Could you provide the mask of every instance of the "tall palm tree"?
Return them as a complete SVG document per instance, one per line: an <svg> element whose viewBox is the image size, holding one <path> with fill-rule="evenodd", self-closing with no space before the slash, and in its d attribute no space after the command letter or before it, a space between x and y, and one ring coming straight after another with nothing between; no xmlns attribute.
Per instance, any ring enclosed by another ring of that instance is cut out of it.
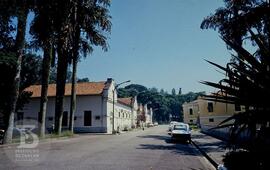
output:
<svg viewBox="0 0 270 170"><path fill-rule="evenodd" d="M58 10L56 15L57 17L56 24L57 22L56 28L57 36L56 34L57 40L57 44L56 42L57 50L57 59L58 57L57 66L57 72L56 91L55 112L55 131L57 134L61 134L62 121L63 115L63 108L65 89L66 78L69 59L69 55L71 47L69 44L70 37L72 33L71 19L72 15L72 11L74 7L74 5L73 1L69 0L68 1L62 0L58 0L57 3L57 8Z"/></svg>
<svg viewBox="0 0 270 170"><path fill-rule="evenodd" d="M45 135L46 112L48 99L47 96L49 79L50 75L50 71L52 59L52 54L54 38L54 24L55 10L54 5L55 5L53 0L41 0L37 2L37 7L35 11L35 17L31 28L31 32L35 39L36 39L34 43L39 47L42 47L43 51L42 75L42 82L40 106L39 119L40 125L39 130L39 134L42 139Z"/></svg>
<svg viewBox="0 0 270 170"><path fill-rule="evenodd" d="M77 65L79 58L80 51L84 56L84 57L93 50L92 45L101 46L103 50L107 51L107 45L106 38L103 34L110 31L111 27L111 23L109 19L112 18L108 14L108 10L107 8L111 3L107 0L100 1L99 3L88 0L83 1L76 1L74 9L74 19L73 21L74 33L72 37L73 48L72 51L72 66L73 64L72 73L73 71L72 78L71 103L70 106L70 113L69 130L73 131L74 119L74 115L76 107L76 79Z"/></svg>

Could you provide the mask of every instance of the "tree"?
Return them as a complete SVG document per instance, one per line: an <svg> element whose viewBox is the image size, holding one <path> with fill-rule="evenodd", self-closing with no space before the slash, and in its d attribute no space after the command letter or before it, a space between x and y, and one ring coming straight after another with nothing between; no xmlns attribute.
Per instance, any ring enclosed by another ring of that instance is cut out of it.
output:
<svg viewBox="0 0 270 170"><path fill-rule="evenodd" d="M55 28L54 24L55 20L55 16L56 12L54 6L55 5L53 1L48 1L42 0L37 2L37 6L35 10L35 17L31 28L31 32L35 39L34 44L39 47L43 48L43 54L42 73L41 78L42 76L41 86L42 84L41 91L40 108L39 115L40 119L39 120L40 123L39 132L40 137L43 138L45 135L46 112L48 97L47 99L47 94L50 75L51 62L52 62L54 46L55 36Z"/></svg>
<svg viewBox="0 0 270 170"><path fill-rule="evenodd" d="M69 44L70 37L72 33L72 27L71 22L72 12L74 5L73 1L70 0L66 1L62 0L58 0L56 4L56 20L55 22L57 23L55 28L56 32L56 47L58 59L57 62L57 74L56 89L55 110L55 131L57 134L61 134L62 121L63 115L63 106L65 90L65 86L67 74L68 65L69 59L70 61L69 55L71 52L70 50L71 48Z"/></svg>
<svg viewBox="0 0 270 170"><path fill-rule="evenodd" d="M179 95L183 94L182 93L182 88L179 88L178 96Z"/></svg>
<svg viewBox="0 0 270 170"><path fill-rule="evenodd" d="M5 96L8 96L11 90L14 74L15 76L15 71L14 66L15 68L16 54L12 55L12 53L0 53L0 57L1 59L5 58L9 58L6 60L1 60L0 63L0 75L3 79L1 80L0 87L0 113L2 113L4 120L4 129L7 129L7 125L9 117L9 114L8 114L10 106L10 100ZM24 104L27 103L31 95L32 94L28 92L24 92L24 89L28 87L33 84L36 84L40 82L39 76L41 59L37 56L32 54L27 54L23 56L22 61L21 80L19 89L19 93L18 100L16 106L16 111L23 108Z"/></svg>
<svg viewBox="0 0 270 170"><path fill-rule="evenodd" d="M238 155L237 159L247 155L252 156L252 161L247 162L248 167L256 167L253 169L270 169L269 163L265 156L270 150L269 146L270 132L269 126L267 125L270 120L269 105L269 101L264 99L269 96L270 74L270 55L269 51L270 43L270 6L269 1L261 1L257 0L251 1L226 1L227 6L221 11L219 10L209 18L215 24L208 28L218 28L222 38L229 48L234 51L233 58L233 62L229 63L224 67L209 61L208 62L225 72L226 77L217 83L204 81L203 83L211 86L220 89L219 93L212 96L206 96L207 100L217 101L245 106L246 110L241 113L236 114L222 122L217 128L231 127L230 142L230 147L234 150L225 157L225 165L229 168L234 169L236 165L231 161L233 157ZM215 22L214 18L218 18L221 16L229 16L225 12L230 10L229 5L233 2L239 6L237 2L241 3L237 15L230 15L231 17L220 18L221 22ZM253 54L246 49L243 44L236 40L241 37L241 41L253 44L256 50ZM223 31L231 33L239 31L241 36L232 34L224 34ZM240 138L245 133L245 139ZM245 151L238 150L243 148Z"/></svg>
<svg viewBox="0 0 270 170"><path fill-rule="evenodd" d="M79 0L76 4L74 8L74 19L73 17L74 34L72 37L73 42L72 59L72 87L71 96L70 115L70 119L69 130L73 131L73 123L74 123L73 119L76 107L76 81L77 63L79 59L79 53L82 52L85 57L89 53L93 50L91 45L101 46L103 50L107 51L107 45L106 38L103 32L109 32L111 27L111 22L109 21L110 17L108 14L107 6L109 6L109 1L105 0L98 2L92 3L92 1L87 0L82 3ZM86 36L82 36L83 33Z"/></svg>
<svg viewBox="0 0 270 170"><path fill-rule="evenodd" d="M3 11L7 13L7 17L4 19L9 19L12 17L16 17L18 21L17 28L17 34L16 34L14 46L12 50L14 53L16 57L16 63L14 68L16 72L15 76L13 77L13 81L10 94L7 96L10 98L10 102L8 127L6 131L5 136L4 143L11 143L12 141L13 130L14 124L14 116L16 109L16 105L18 98L19 95L20 77L22 59L23 53L24 55L25 39L26 26L28 11L29 13L30 3L32 1L13 1L3 0L0 5Z"/></svg>
<svg viewBox="0 0 270 170"><path fill-rule="evenodd" d="M92 51L92 47L88 45L90 44L100 46L105 49L107 48L106 43L106 37L102 35L100 31L107 31L110 27L110 21L105 17L108 17L108 11L106 7L110 4L110 0L92 1L87 0L83 1L69 1L59 0L58 7L58 16L58 23L60 23L56 26L57 34L57 52L58 56L57 67L56 98L55 115L55 125L57 133L60 134L61 132L61 127L63 111L63 103L65 88L65 82L67 74L68 63L73 62L73 66L75 66L73 73L76 74L76 69L79 53L82 48L82 53L88 53ZM73 93L74 95L75 86L73 86ZM75 77L74 75L73 84L75 83Z"/></svg>
<svg viewBox="0 0 270 170"><path fill-rule="evenodd" d="M89 78L78 78L77 82L90 82Z"/></svg>
<svg viewBox="0 0 270 170"><path fill-rule="evenodd" d="M172 90L172 95L175 96L176 95L176 91L174 87Z"/></svg>
<svg viewBox="0 0 270 170"><path fill-rule="evenodd" d="M118 97L130 97L137 96L138 103L145 104L146 104L153 109L153 116L154 120L161 122L168 122L169 120L169 115L172 114L174 120L181 121L183 120L182 104L185 102L189 102L195 100L199 96L200 96L206 93L204 92L195 93L191 92L186 94L180 95L174 95L168 94L163 91L159 92L157 88L152 88L148 89L147 87L137 84L133 84L129 85L124 88L119 88L118 93Z"/></svg>

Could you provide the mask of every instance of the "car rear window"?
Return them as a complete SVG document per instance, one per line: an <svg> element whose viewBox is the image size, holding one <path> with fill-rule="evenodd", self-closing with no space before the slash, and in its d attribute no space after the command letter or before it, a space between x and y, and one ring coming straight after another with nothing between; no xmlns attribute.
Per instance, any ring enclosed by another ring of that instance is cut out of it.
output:
<svg viewBox="0 0 270 170"><path fill-rule="evenodd" d="M174 130L183 130L187 131L187 126L185 125L175 125L174 128Z"/></svg>

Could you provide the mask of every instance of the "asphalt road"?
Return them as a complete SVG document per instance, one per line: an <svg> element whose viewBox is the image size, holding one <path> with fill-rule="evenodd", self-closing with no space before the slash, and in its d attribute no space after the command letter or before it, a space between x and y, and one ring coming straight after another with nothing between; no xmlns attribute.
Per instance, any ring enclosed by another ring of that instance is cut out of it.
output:
<svg viewBox="0 0 270 170"><path fill-rule="evenodd" d="M168 135L166 134L167 126L162 125L162 126L153 127L148 129L129 132L119 135L92 135L86 134L67 139L55 140L39 143L38 147L29 151L26 149L22 150L13 146L0 148L0 170L15 169L48 169L52 170L69 169L109 170L213 170L213 168L201 154L196 149L192 144L176 143L172 143Z"/></svg>

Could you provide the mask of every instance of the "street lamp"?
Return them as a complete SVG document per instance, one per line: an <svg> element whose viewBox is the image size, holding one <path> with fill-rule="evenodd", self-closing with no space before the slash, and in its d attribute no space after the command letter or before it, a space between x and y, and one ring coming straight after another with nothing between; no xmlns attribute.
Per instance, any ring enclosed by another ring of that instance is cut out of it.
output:
<svg viewBox="0 0 270 170"><path fill-rule="evenodd" d="M116 84L112 91L113 91L113 113L112 120L113 118L112 123L112 133L115 133L114 123L115 121L114 122L115 117L114 112L115 108L114 110L115 100L115 92L120 85L131 82L132 81L129 80L122 82L118 84Z"/></svg>

